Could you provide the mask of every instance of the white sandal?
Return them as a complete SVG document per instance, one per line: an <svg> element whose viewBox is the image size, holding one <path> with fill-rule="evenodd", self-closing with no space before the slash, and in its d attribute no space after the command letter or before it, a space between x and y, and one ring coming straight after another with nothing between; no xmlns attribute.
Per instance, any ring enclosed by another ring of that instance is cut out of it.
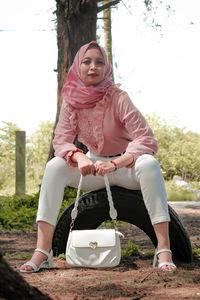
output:
<svg viewBox="0 0 200 300"><path fill-rule="evenodd" d="M53 268L53 251L51 250L49 254L47 251L46 251L42 249L39 248L35 249L35 252L37 252L37 251L42 253L46 255L47 257L47 259L42 262L38 268L32 261L29 261L22 266L31 266L32 268L32 270L26 270L20 269L20 272L27 273L33 273L37 272L41 269L48 269Z"/></svg>
<svg viewBox="0 0 200 300"><path fill-rule="evenodd" d="M162 249L158 250L156 249L153 261L153 267L156 267L157 263L158 265L158 269L162 270L163 271L172 272L176 271L177 267L176 266L173 262L163 262L159 263L158 256L159 254L165 252L169 252L172 256L172 253L170 249ZM168 270L163 268L163 266L171 266L175 269L173 270Z"/></svg>

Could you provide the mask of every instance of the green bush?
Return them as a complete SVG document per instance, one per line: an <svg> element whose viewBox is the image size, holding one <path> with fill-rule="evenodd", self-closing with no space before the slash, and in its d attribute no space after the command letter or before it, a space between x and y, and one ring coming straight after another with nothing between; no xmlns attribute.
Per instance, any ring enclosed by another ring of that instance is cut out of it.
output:
<svg viewBox="0 0 200 300"><path fill-rule="evenodd" d="M39 196L39 192L33 195L17 196L18 195L10 196L0 196L0 231L10 230L11 231L27 231L36 230L36 218L38 203ZM58 218L63 211L71 202L75 200L77 189L66 187L64 193L64 197ZM82 191L81 194L85 192Z"/></svg>
<svg viewBox="0 0 200 300"><path fill-rule="evenodd" d="M187 128L180 128L173 124L169 124L166 120L162 120L158 115L154 114L152 115L147 115L146 118L151 127L153 131L154 135L158 142L159 149L156 157L160 164L165 180L170 180L175 175L181 176L185 180L195 181L200 181L200 171L199 173L200 165L200 134L185 130Z"/></svg>
<svg viewBox="0 0 200 300"><path fill-rule="evenodd" d="M197 200L197 194L195 192L191 191L181 188L177 187L175 183L172 181L168 181L164 184L166 185L167 195L168 201L193 201Z"/></svg>
<svg viewBox="0 0 200 300"><path fill-rule="evenodd" d="M192 181L194 182L190 182L192 188L199 189L200 191L200 181Z"/></svg>
<svg viewBox="0 0 200 300"><path fill-rule="evenodd" d="M17 196L15 195L10 197L4 196L0 198L0 230L5 230L18 231L22 230L26 231L31 230L36 230L35 221L37 209L38 201L38 193L32 196L30 195L22 196Z"/></svg>
<svg viewBox="0 0 200 300"><path fill-rule="evenodd" d="M200 261L200 248L193 248L192 251L194 259L194 260L199 261Z"/></svg>
<svg viewBox="0 0 200 300"><path fill-rule="evenodd" d="M140 250L138 245L134 244L133 243L131 240L128 240L128 247L126 249L122 249L121 251L121 255L124 256L139 256L141 251Z"/></svg>

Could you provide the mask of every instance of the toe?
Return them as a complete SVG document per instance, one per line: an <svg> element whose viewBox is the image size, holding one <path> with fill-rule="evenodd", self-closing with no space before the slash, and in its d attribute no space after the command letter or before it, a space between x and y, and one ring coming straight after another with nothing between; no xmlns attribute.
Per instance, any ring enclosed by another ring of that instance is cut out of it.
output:
<svg viewBox="0 0 200 300"><path fill-rule="evenodd" d="M25 271L31 271L34 269L31 267L32 266L26 265L25 264L21 266L20 270Z"/></svg>
<svg viewBox="0 0 200 300"><path fill-rule="evenodd" d="M175 268L177 267L173 266L166 264L167 265L163 265L160 269L163 271L174 271L177 269Z"/></svg>

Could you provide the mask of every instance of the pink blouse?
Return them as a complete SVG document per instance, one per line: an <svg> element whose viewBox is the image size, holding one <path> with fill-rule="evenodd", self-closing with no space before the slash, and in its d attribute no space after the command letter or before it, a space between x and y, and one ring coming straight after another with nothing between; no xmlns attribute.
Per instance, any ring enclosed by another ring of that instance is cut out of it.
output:
<svg viewBox="0 0 200 300"><path fill-rule="evenodd" d="M55 152L55 156L63 157L67 158L67 162L72 166L77 167L76 163L72 162L71 157L75 151L81 151L73 143L76 134L78 134L78 140L87 146L90 152L97 155L104 156L111 156L119 153L126 152L132 153L134 157L134 162L141 154L150 154L154 155L157 151L157 143L149 126L142 115L132 102L127 93L121 90L113 84L107 91L103 99L97 103L95 107L83 109L75 109L65 102L64 100L62 105L58 123L56 127L55 134L53 141L53 145ZM132 167L134 163L133 163L126 167Z"/></svg>

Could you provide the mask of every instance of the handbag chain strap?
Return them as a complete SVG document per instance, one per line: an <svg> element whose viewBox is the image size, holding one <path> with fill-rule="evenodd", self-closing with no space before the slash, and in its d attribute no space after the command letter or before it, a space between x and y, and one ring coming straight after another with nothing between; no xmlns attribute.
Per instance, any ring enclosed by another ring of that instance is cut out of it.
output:
<svg viewBox="0 0 200 300"><path fill-rule="evenodd" d="M107 193L110 210L109 209L110 218L111 218L114 225L115 229L117 229L116 223L117 217L117 211L114 207L114 205L110 188L109 181L107 175L104 175L104 180ZM80 192L82 184L83 177L81 174L79 184L78 186L76 198L74 207L71 213L71 218L72 220L70 226L70 231L71 231L74 225L74 222L77 216L78 212L78 205L80 196Z"/></svg>

